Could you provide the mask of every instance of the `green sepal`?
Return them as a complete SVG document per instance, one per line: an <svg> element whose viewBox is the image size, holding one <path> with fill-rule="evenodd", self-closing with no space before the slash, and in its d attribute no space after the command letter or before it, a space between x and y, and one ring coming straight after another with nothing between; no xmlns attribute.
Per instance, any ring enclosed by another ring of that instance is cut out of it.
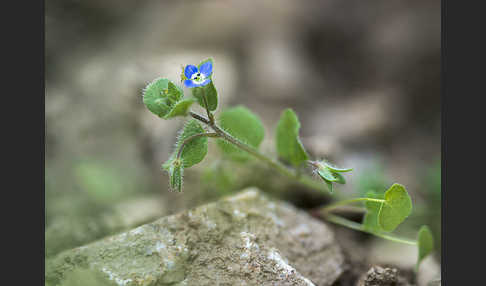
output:
<svg viewBox="0 0 486 286"><path fill-rule="evenodd" d="M338 173L334 173L334 172L332 173L335 178L337 179L336 183L343 184L347 183L346 182L345 178L340 174Z"/></svg>
<svg viewBox="0 0 486 286"><path fill-rule="evenodd" d="M416 269L418 269L419 265L423 259L433 251L434 247L434 242L432 233L430 229L425 225L423 225L420 229L418 233L417 245L418 247L418 257L416 265Z"/></svg>
<svg viewBox="0 0 486 286"><path fill-rule="evenodd" d="M177 159L170 159L170 160L166 162L163 166L164 169L166 169L169 175L169 186L171 191L175 191L182 192L183 176L184 166L181 160Z"/></svg>
<svg viewBox="0 0 486 286"><path fill-rule="evenodd" d="M348 172L354 170L351 168L338 168L333 166L328 163L325 162L324 164L333 172Z"/></svg>
<svg viewBox="0 0 486 286"><path fill-rule="evenodd" d="M407 218L410 214L412 210L412 204L411 199L404 186L399 184L395 183L386 191L384 197L385 201L382 205L379 212L378 218L378 222L382 229L388 232L392 231Z"/></svg>
<svg viewBox="0 0 486 286"><path fill-rule="evenodd" d="M299 138L300 123L296 114L292 109L287 109L282 112L280 119L277 125L276 134L276 147L278 155L285 160L291 163L295 167L299 166L309 159L309 157L304 148Z"/></svg>
<svg viewBox="0 0 486 286"><path fill-rule="evenodd" d="M264 138L264 128L258 116L253 113L245 107L239 106L224 111L219 114L218 121L221 127L221 128L240 141L254 148L258 148L258 147ZM249 154L246 152L221 139L218 139L217 144L225 155L232 159L242 161L249 159Z"/></svg>
<svg viewBox="0 0 486 286"><path fill-rule="evenodd" d="M317 170L318 173L322 179L328 182L337 182L339 179L335 177L333 173L327 168L324 167Z"/></svg>
<svg viewBox="0 0 486 286"><path fill-rule="evenodd" d="M150 83L143 91L143 102L150 111L161 118L168 119L177 116L183 116L187 115L188 109L194 101L191 99L183 99L183 92L181 88L165 78L159 78Z"/></svg>

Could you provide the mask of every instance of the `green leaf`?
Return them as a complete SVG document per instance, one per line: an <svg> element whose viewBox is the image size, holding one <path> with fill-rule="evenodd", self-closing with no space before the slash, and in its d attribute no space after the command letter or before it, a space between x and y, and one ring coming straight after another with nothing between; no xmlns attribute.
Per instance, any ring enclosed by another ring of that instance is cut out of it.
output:
<svg viewBox="0 0 486 286"><path fill-rule="evenodd" d="M382 231L381 228L378 223L378 216L382 203L369 201L365 201L365 206L367 211L365 214L362 222L364 230L372 232L378 233ZM383 199L383 194L379 194L374 192L375 191L369 191L366 195L366 197L370 198L379 199Z"/></svg>
<svg viewBox="0 0 486 286"><path fill-rule="evenodd" d="M204 136L198 137L186 142L181 153L180 159L177 159L177 154L182 146L185 139L197 134L205 133L204 128L195 119L191 119L184 127L184 128L178 137L175 150L167 162L163 163L163 168L168 171L169 175L170 188L173 190L181 191L182 187L184 168L188 168L202 161L206 155L208 150L208 139Z"/></svg>
<svg viewBox="0 0 486 286"><path fill-rule="evenodd" d="M177 116L183 116L187 115L188 109L194 101L191 99L183 99L183 93L182 89L167 79L162 78L155 80L146 87L143 93L143 102L152 113L162 118L167 119Z"/></svg>
<svg viewBox="0 0 486 286"><path fill-rule="evenodd" d="M296 167L300 165L310 158L308 156L299 138L300 123L296 114L292 109L286 109L281 115L280 119L277 126L276 133L276 146L278 154L280 157L289 162Z"/></svg>
<svg viewBox="0 0 486 286"><path fill-rule="evenodd" d="M428 227L424 225L420 229L418 233L418 240L417 238L418 246L418 257L416 267L417 269L419 265L424 258L433 251L434 247L434 243L433 236L431 231Z"/></svg>
<svg viewBox="0 0 486 286"><path fill-rule="evenodd" d="M206 155L208 150L208 140L206 136L203 136L193 139L185 144L180 157L182 159L184 168L188 168L202 161ZM187 138L196 134L205 133L204 129L196 119L191 119L184 127L183 131L178 137L176 145L176 149L174 153L174 157L176 155L183 142Z"/></svg>
<svg viewBox="0 0 486 286"><path fill-rule="evenodd" d="M264 137L264 128L259 118L253 113L245 107L239 106L227 110L221 113L220 114L218 120L221 127L223 129L242 142L257 149ZM217 143L225 155L227 155L231 158L237 160L243 160L247 159L249 155L245 151L241 150L221 139Z"/></svg>
<svg viewBox="0 0 486 286"><path fill-rule="evenodd" d="M213 83L212 79L211 82L205 86L201 87L192 88L192 92L193 96L197 99L199 104L204 108L205 108L203 97L205 94L207 101L209 110L212 111L216 110L218 105L218 96L217 91Z"/></svg>
<svg viewBox="0 0 486 286"><path fill-rule="evenodd" d="M327 168L323 168L318 169L318 173L321 177L324 180L328 182L337 182L339 179L335 177L333 173Z"/></svg>
<svg viewBox="0 0 486 286"><path fill-rule="evenodd" d="M160 79L157 79L150 83L145 89L143 93L143 101L144 103L150 111L160 117L162 117L171 111L170 110L169 103L167 99L168 90L168 86L169 80L164 78Z"/></svg>
<svg viewBox="0 0 486 286"><path fill-rule="evenodd" d="M408 217L411 212L412 208L412 204L411 199L406 190L404 186L394 183L385 193L385 203L383 203L381 208L379 212L379 216L378 221L382 229L389 232L393 230Z"/></svg>
<svg viewBox="0 0 486 286"><path fill-rule="evenodd" d="M175 103L171 111L163 118L167 118L166 119L178 116L186 116L188 113L191 106L195 101L194 99L190 98L188 99L183 99Z"/></svg>

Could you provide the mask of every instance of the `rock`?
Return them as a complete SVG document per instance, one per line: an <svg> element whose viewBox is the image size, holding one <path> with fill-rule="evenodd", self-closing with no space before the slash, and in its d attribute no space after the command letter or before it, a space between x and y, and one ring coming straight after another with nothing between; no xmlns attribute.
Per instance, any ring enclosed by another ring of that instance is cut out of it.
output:
<svg viewBox="0 0 486 286"><path fill-rule="evenodd" d="M408 286L410 285L405 278L399 275L399 271L395 268L384 268L376 265L371 267L358 283L358 286Z"/></svg>
<svg viewBox="0 0 486 286"><path fill-rule="evenodd" d="M343 272L344 257L331 229L325 224L315 219L284 202L270 200L256 189L252 188L233 196L143 225L130 231L106 238L88 245L63 252L46 263L46 281L51 285L60 285L82 269L103 275L108 282L126 286L139 285L332 285Z"/></svg>
<svg viewBox="0 0 486 286"><path fill-rule="evenodd" d="M45 256L52 256L64 250L83 245L101 238L105 236L129 229L151 221L163 215L166 215L168 211L160 195L152 195L141 198L132 198L113 205L100 213L92 209L93 215L87 216L76 212L72 215L57 215L45 230ZM87 202L83 207L88 208Z"/></svg>

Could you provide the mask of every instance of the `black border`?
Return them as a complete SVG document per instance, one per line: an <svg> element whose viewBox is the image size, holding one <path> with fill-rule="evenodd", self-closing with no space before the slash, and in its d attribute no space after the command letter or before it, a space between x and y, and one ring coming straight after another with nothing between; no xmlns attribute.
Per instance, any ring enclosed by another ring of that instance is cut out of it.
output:
<svg viewBox="0 0 486 286"><path fill-rule="evenodd" d="M45 262L44 257L44 155L45 122L44 40L44 5L44 1L19 2L11 1L4 3L1 20L2 36L2 109L1 115L2 131L2 176L2 235L4 250L2 259L5 263L3 285L39 285L44 279ZM10 284L7 280L15 281Z"/></svg>
<svg viewBox="0 0 486 286"><path fill-rule="evenodd" d="M486 145L483 134L485 129L484 125L485 105L482 101L484 94L484 70L486 46L484 42L484 9L478 5L483 2L448 1L442 0L442 76L441 80L442 92L442 264L442 285L484 285L484 263L482 257L485 252L481 248L485 240L479 232L483 232L485 201L479 196L484 196L485 191L481 180L484 176L484 156L478 152L483 151Z"/></svg>

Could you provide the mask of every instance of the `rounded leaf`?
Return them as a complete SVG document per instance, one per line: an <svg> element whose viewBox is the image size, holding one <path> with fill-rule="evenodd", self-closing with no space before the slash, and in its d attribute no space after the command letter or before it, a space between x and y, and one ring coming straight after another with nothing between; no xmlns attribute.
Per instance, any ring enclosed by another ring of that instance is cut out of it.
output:
<svg viewBox="0 0 486 286"><path fill-rule="evenodd" d="M166 119L181 115L186 115L188 109L192 103L186 100L182 100L183 96L183 92L181 88L164 78L160 78L153 81L146 87L143 93L143 101L146 106L151 112L160 117ZM175 111L174 108L178 108Z"/></svg>
<svg viewBox="0 0 486 286"><path fill-rule="evenodd" d="M184 168L190 167L202 161L206 155L208 150L208 140L206 136L202 136L193 139L187 142L184 146L180 157L182 160ZM204 128L195 119L191 119L184 127L178 138L176 145L176 149L173 156L175 156L181 147L184 140L191 136L205 132Z"/></svg>
<svg viewBox="0 0 486 286"><path fill-rule="evenodd" d="M164 78L160 78L162 79L157 79L152 82L144 89L143 94L143 101L147 108L153 113L160 117L165 116L170 110L168 99L168 86L169 80Z"/></svg>
<svg viewBox="0 0 486 286"><path fill-rule="evenodd" d="M223 129L242 142L257 149L264 137L264 128L258 116L253 113L245 107L239 105L238 107L232 108L220 113L218 120L221 127ZM226 141L220 139L218 141L218 145L225 155L229 155L231 158L241 160L248 158L248 154L244 151L239 149Z"/></svg>
<svg viewBox="0 0 486 286"><path fill-rule="evenodd" d="M392 231L408 217L412 210L412 204L411 199L406 190L405 187L399 184L393 184L385 193L385 203L382 204L379 214L378 222L382 229L386 231Z"/></svg>
<svg viewBox="0 0 486 286"><path fill-rule="evenodd" d="M434 243L433 236L431 231L428 227L424 225L420 229L418 233L417 246L418 244L418 256L417 263L416 268L424 258L433 251L434 247Z"/></svg>

